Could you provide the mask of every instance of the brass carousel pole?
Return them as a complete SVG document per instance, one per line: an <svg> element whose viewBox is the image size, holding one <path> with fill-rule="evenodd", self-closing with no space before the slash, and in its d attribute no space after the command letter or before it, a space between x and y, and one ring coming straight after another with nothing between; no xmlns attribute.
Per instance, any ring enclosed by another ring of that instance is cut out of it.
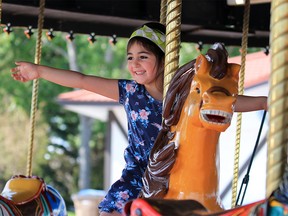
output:
<svg viewBox="0 0 288 216"><path fill-rule="evenodd" d="M269 121L270 121L268 138L267 161L266 193L266 197L269 197L273 191L279 187L280 189L287 184L287 179L283 179L282 177L287 178L287 172L285 175L285 167L287 169L287 155L288 133L288 0L272 0L271 5L270 37L271 55L271 70L270 81L269 104Z"/></svg>
<svg viewBox="0 0 288 216"><path fill-rule="evenodd" d="M160 23L166 26L166 22L167 6L167 0L161 0L160 13Z"/></svg>
<svg viewBox="0 0 288 216"><path fill-rule="evenodd" d="M164 99L172 77L176 70L178 69L179 65L179 54L181 39L180 40L181 30L181 16L182 4L182 0L167 0L167 4L166 27L166 43L165 58L164 81Z"/></svg>

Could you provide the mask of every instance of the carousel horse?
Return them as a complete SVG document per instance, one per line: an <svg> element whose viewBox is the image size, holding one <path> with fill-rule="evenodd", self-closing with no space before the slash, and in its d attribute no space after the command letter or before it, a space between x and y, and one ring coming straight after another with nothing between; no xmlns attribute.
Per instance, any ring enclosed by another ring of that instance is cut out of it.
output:
<svg viewBox="0 0 288 216"><path fill-rule="evenodd" d="M12 177L6 184L0 196L0 216L31 216L65 216L67 215L65 203L61 195L51 186L45 184L44 180L38 177L34 176L28 177L20 175Z"/></svg>
<svg viewBox="0 0 288 216"><path fill-rule="evenodd" d="M187 71L185 67L179 70L171 82L170 87L167 93L166 104L163 115L164 118L163 131L168 138L157 140L151 153L149 165L144 177L144 197L159 197L158 193L165 199L174 199L185 200L189 199L196 200L210 211L214 212L223 210L220 201L218 189L218 144L220 133L225 131L230 125L234 110L234 106L238 92L238 77L240 65L227 63L228 54L226 50L222 44L215 44L213 48L209 50L206 56L201 55L194 61L189 66ZM150 184L155 184L155 178L160 177L161 190L156 192L153 185L150 190ZM165 152L169 152L167 159ZM172 99L173 102L168 102Z"/></svg>
<svg viewBox="0 0 288 216"><path fill-rule="evenodd" d="M124 214L131 216L138 216L183 215L247 215L252 212L264 208L265 200L247 206L224 211L219 194L219 160L218 143L220 134L229 127L234 111L234 106L238 92L238 76L240 65L228 63L228 55L224 46L217 42L208 51L206 55L202 55L178 69L171 81L166 96L163 111L163 119L162 128L156 140L149 157L149 162L143 178L143 187L138 199L129 202L125 205Z"/></svg>

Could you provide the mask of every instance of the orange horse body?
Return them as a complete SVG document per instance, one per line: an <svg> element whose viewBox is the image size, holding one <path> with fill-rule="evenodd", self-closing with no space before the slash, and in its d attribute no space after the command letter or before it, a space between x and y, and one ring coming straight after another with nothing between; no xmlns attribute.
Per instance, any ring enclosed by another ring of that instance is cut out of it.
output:
<svg viewBox="0 0 288 216"><path fill-rule="evenodd" d="M205 56L201 55L197 58L195 67L196 71L190 88L190 92L183 106L178 124L171 127L171 132L176 134L170 142L174 142L177 150L177 158L170 173L168 193L163 198L170 199L191 199L196 200L203 204L206 208L212 211L217 211L222 210L218 190L219 175L218 170L218 144L220 133L224 131L229 127L234 110L234 105L238 91L238 74L240 66L235 64L228 64L226 74L222 79L213 78L209 73L213 63L208 61Z"/></svg>

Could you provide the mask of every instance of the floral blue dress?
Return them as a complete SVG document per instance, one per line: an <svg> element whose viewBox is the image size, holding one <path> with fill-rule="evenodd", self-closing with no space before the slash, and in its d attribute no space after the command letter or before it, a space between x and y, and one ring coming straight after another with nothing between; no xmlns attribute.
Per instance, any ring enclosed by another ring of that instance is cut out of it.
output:
<svg viewBox="0 0 288 216"><path fill-rule="evenodd" d="M137 198L138 195L142 187L142 177L147 166L149 154L156 138L161 128L162 114L162 102L154 99L146 90L144 86L139 84L132 80L119 80L119 103L123 105L127 115L128 123L128 146L125 150L124 155L126 165L122 172L121 178L112 185L104 199L99 205L100 211L111 212L115 210L121 213L124 206L127 201Z"/></svg>

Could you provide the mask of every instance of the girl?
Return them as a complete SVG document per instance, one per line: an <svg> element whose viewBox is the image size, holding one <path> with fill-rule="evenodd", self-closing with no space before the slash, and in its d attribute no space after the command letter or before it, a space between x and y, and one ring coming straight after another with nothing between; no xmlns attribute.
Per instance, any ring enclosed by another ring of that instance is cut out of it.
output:
<svg viewBox="0 0 288 216"><path fill-rule="evenodd" d="M16 67L11 70L13 79L23 82L35 79L40 78L68 87L85 89L102 95L118 101L123 105L127 114L128 126L128 146L124 153L126 165L123 170L121 178L112 185L104 199L99 206L101 216L116 215L121 215L124 204L128 201L137 197L142 187L142 183L141 179L146 168L150 151L161 127L162 115L163 86L164 68L165 34L165 27L159 23L147 23L142 26L132 33L127 46L127 65L133 79L129 80L108 79L95 76L81 74L81 73L38 65L26 62L16 62ZM266 109L267 97L255 97L239 96L235 105L235 110L239 112Z"/></svg>

